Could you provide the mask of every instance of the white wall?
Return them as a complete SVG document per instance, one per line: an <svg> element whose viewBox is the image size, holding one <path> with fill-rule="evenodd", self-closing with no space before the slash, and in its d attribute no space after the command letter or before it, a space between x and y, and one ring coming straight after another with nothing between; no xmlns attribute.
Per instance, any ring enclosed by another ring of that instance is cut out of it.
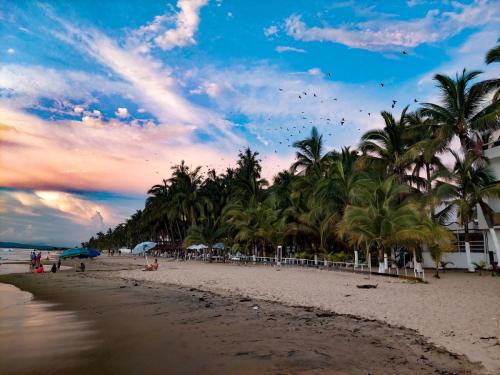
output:
<svg viewBox="0 0 500 375"><path fill-rule="evenodd" d="M453 252L445 255L443 258L444 261L452 262L455 264L450 264L445 267L447 268L453 268L466 269L467 267L466 255L465 252ZM428 252L424 251L422 254L424 267L429 268L435 268L435 264L432 258ZM471 253L472 262L478 263L483 260L489 264L489 258L482 253Z"/></svg>

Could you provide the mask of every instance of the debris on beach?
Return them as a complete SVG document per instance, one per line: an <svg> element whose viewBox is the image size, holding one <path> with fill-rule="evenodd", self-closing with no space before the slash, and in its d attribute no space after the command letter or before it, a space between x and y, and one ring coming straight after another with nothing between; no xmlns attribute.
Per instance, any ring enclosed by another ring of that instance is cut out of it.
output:
<svg viewBox="0 0 500 375"><path fill-rule="evenodd" d="M373 285L371 284L360 284L362 285L357 285L357 288L364 289L373 289L377 288L378 284Z"/></svg>

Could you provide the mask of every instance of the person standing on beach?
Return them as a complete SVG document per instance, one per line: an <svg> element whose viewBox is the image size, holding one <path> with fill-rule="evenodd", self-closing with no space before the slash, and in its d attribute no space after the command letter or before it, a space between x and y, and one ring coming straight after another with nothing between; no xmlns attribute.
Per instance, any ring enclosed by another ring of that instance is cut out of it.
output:
<svg viewBox="0 0 500 375"><path fill-rule="evenodd" d="M61 264L61 260L59 257L57 265L57 270L60 270Z"/></svg>
<svg viewBox="0 0 500 375"><path fill-rule="evenodd" d="M57 267L55 263L53 263L51 270L52 273L56 273L57 271Z"/></svg>

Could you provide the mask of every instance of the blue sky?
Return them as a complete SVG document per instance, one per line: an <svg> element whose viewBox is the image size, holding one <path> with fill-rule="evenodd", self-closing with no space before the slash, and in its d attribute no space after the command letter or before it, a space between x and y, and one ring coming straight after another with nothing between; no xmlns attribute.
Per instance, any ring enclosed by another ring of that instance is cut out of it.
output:
<svg viewBox="0 0 500 375"><path fill-rule="evenodd" d="M325 136L327 149L357 144L360 135L368 129L381 126L380 110L390 110L397 114L409 103L413 109L419 102L439 100L431 77L438 72L453 75L464 68L484 70L483 78L498 76L498 67L483 65L484 54L498 40L499 2L490 0L464 1L413 0L403 1L279 1L182 0L176 1L94 1L62 2L2 1L0 10L0 240L76 245L92 233L116 224L142 206L147 188L170 174L170 167L183 159L192 166L214 167L219 171L234 164L238 150L248 145L261 153L266 177L288 166L293 158L292 142L305 136L315 124Z"/></svg>

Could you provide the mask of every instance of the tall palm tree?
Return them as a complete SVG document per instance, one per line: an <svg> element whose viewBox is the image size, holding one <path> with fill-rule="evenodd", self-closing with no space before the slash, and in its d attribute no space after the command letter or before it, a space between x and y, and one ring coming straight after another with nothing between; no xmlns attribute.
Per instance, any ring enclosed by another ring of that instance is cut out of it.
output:
<svg viewBox="0 0 500 375"><path fill-rule="evenodd" d="M456 75L455 79L438 73L434 78L441 93L441 105L430 103L423 103L421 111L423 115L428 116L439 124L439 135L448 145L455 135L459 138L463 153L473 148L476 133L492 129L498 129L500 125L498 119L500 107L500 102L487 103L487 99L493 90L497 89L500 85L500 79L491 79L472 83L481 73L480 71L468 71L464 69L461 75Z"/></svg>
<svg viewBox="0 0 500 375"><path fill-rule="evenodd" d="M321 174L326 160L323 150L323 136L319 134L317 128L313 126L310 137L294 142L293 147L297 148L296 155L296 160L291 167L291 171L306 174L312 173Z"/></svg>
<svg viewBox="0 0 500 375"><path fill-rule="evenodd" d="M344 237L348 235L350 243L357 246L365 246L369 249L376 249L379 265L379 272L385 272L384 261L384 254L390 247L402 242L417 238L418 234L417 226L419 218L415 207L406 199L400 199L404 194L409 192L409 186L397 184L395 176L391 176L384 180L373 181L369 180L360 181L359 202L355 205L351 205L346 208L344 215L337 227L339 236Z"/></svg>
<svg viewBox="0 0 500 375"><path fill-rule="evenodd" d="M470 251L470 237L469 224L475 216L477 212L477 207L481 208L487 221L488 225L495 235L493 228L492 217L493 210L487 203L488 198L500 198L500 183L497 182L488 166L485 166L481 163L476 163L473 155L469 153L462 157L456 151L449 150L455 159L455 164L449 181L440 181L438 187L438 195L446 207L437 215L451 216L449 214L455 210L458 217L459 223L464 229L464 239L468 268L470 272L474 272ZM500 255L498 247L496 256Z"/></svg>

